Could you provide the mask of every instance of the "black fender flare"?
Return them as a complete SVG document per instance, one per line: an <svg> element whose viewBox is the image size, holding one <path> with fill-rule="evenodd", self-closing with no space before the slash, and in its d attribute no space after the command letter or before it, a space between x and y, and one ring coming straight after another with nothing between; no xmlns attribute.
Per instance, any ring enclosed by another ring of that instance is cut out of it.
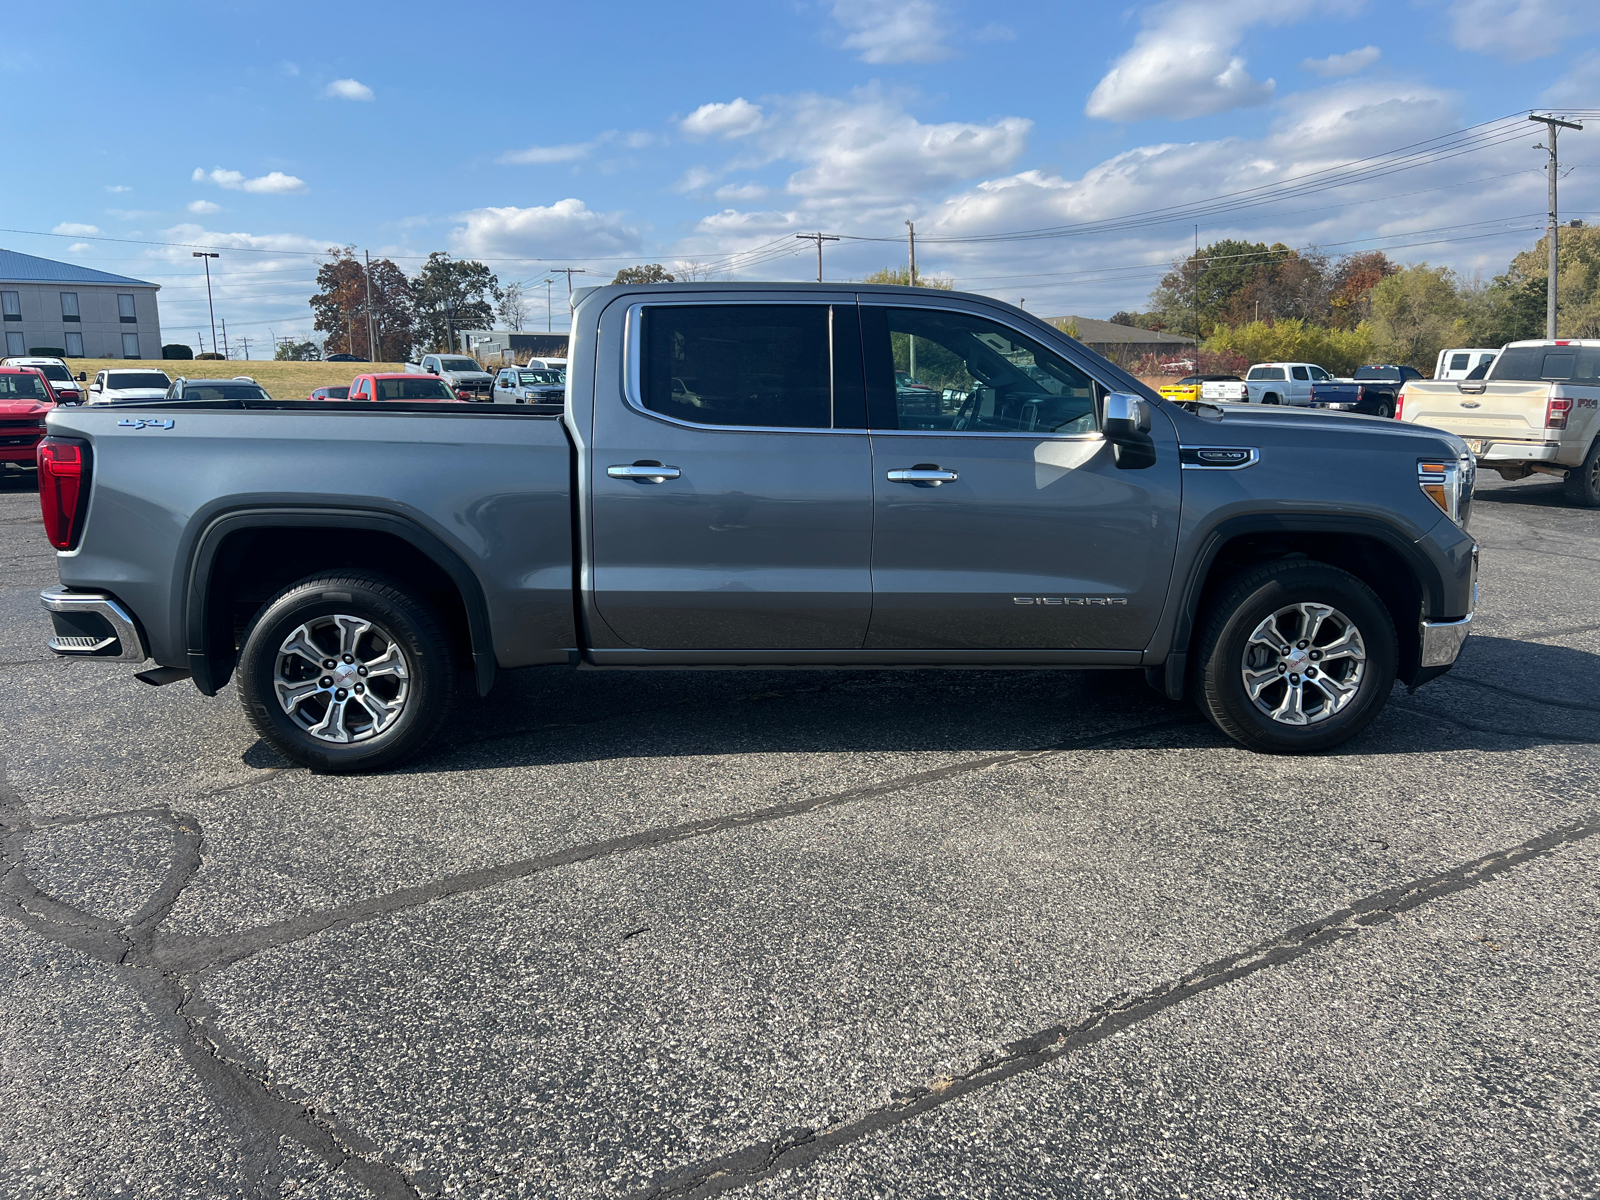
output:
<svg viewBox="0 0 1600 1200"><path fill-rule="evenodd" d="M458 588L466 612L476 688L480 696L487 695L494 683L497 668L487 603L481 583L460 555L435 535L408 518L389 513L350 507L276 506L235 508L212 516L194 542L184 583L183 604L185 643L189 669L197 689L212 697L226 680L213 680L211 668L208 603L211 575L218 551L228 536L243 529L288 527L360 529L392 534L409 543L442 570Z"/></svg>

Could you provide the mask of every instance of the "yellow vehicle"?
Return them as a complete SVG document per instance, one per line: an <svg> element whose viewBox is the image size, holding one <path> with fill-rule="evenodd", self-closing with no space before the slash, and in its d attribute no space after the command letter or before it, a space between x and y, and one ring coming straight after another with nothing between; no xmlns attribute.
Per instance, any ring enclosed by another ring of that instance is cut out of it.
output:
<svg viewBox="0 0 1600 1200"><path fill-rule="evenodd" d="M1175 402L1186 403L1201 401L1202 384L1209 382L1240 382L1240 377L1236 375L1216 374L1186 376L1175 383L1160 386L1159 391L1160 395Z"/></svg>

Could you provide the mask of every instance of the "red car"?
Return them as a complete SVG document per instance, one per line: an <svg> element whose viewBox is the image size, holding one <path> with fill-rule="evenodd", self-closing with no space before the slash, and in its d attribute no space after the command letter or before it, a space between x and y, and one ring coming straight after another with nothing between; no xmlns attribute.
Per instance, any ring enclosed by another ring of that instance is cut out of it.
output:
<svg viewBox="0 0 1600 1200"><path fill-rule="evenodd" d="M18 367L0 367L0 463L10 466L35 466L37 445L45 434L45 417L59 400L47 379L37 369Z"/></svg>
<svg viewBox="0 0 1600 1200"><path fill-rule="evenodd" d="M461 402L447 382L436 376L411 373L376 373L357 376L351 383L348 399L352 401L436 401Z"/></svg>

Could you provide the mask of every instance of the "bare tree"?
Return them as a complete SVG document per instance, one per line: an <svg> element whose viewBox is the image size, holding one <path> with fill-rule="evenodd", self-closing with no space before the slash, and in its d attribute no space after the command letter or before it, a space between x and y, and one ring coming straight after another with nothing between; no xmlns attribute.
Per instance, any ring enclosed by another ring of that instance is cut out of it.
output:
<svg viewBox="0 0 1600 1200"><path fill-rule="evenodd" d="M521 283L513 281L503 286L496 307L496 313L503 329L515 332L522 331L526 316L525 302Z"/></svg>

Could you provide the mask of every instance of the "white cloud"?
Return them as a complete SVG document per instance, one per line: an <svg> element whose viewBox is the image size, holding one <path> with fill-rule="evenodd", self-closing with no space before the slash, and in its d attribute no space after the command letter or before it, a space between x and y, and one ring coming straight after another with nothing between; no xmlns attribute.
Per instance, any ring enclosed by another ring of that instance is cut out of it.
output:
<svg viewBox="0 0 1600 1200"><path fill-rule="evenodd" d="M451 246L462 255L479 258L572 258L590 255L632 253L642 245L638 230L626 224L620 213L600 213L589 210L582 200L567 198L548 206L479 208L461 215L465 224L450 231Z"/></svg>
<svg viewBox="0 0 1600 1200"><path fill-rule="evenodd" d="M304 180L276 171L254 178L247 178L239 171L217 168L208 173L201 168L196 168L191 177L193 182L210 182L225 189L262 194L281 194L300 193L308 190Z"/></svg>
<svg viewBox="0 0 1600 1200"><path fill-rule="evenodd" d="M860 60L869 63L936 62L949 58L953 52L943 43L948 32L940 8L930 0L834 0L833 17L848 33L843 43L846 49L858 51Z"/></svg>
<svg viewBox="0 0 1600 1200"><path fill-rule="evenodd" d="M717 189L715 193L715 198L722 202L759 200L765 197L768 191L766 187L753 183L729 184Z"/></svg>
<svg viewBox="0 0 1600 1200"><path fill-rule="evenodd" d="M198 215L209 215L221 211L221 206L213 202L201 199L190 202L186 207L189 211Z"/></svg>
<svg viewBox="0 0 1600 1200"><path fill-rule="evenodd" d="M522 150L508 151L500 155L496 161L501 164L522 165L550 164L575 161L587 157L595 147L593 142L548 146L531 146Z"/></svg>
<svg viewBox="0 0 1600 1200"><path fill-rule="evenodd" d="M1344 77L1358 73L1374 63L1381 57L1381 50L1375 46L1370 45L1342 54L1336 54L1320 59L1303 59L1300 67L1324 78Z"/></svg>
<svg viewBox="0 0 1600 1200"><path fill-rule="evenodd" d="M371 88L352 78L330 81L325 90L325 95L332 98L355 101L374 101L374 94Z"/></svg>
<svg viewBox="0 0 1600 1200"><path fill-rule="evenodd" d="M634 130L622 136L622 143L629 149L644 149L667 144L667 139L657 134L641 130Z"/></svg>
<svg viewBox="0 0 1600 1200"><path fill-rule="evenodd" d="M689 167L672 186L671 191L686 194L703 190L717 179L717 174L701 165Z"/></svg>
<svg viewBox="0 0 1600 1200"><path fill-rule="evenodd" d="M1567 50L1573 39L1600 27L1600 8L1590 0L1453 0L1449 7L1451 41L1459 48L1494 55L1508 62L1522 62Z"/></svg>
<svg viewBox="0 0 1600 1200"><path fill-rule="evenodd" d="M120 194L130 192L133 190L130 186L124 185L107 185L104 190L113 194Z"/></svg>
<svg viewBox="0 0 1600 1200"><path fill-rule="evenodd" d="M1574 60L1568 73L1540 94L1540 101L1543 106L1592 107L1597 94L1595 80L1600 73L1600 51L1591 50Z"/></svg>
<svg viewBox="0 0 1600 1200"><path fill-rule="evenodd" d="M52 229L53 234L73 236L95 236L101 233L99 228L91 224L68 222L61 222Z"/></svg>
<svg viewBox="0 0 1600 1200"><path fill-rule="evenodd" d="M90 250L95 248L90 243L78 242L68 246L68 252L82 252Z"/></svg>
<svg viewBox="0 0 1600 1200"><path fill-rule="evenodd" d="M745 136L758 130L764 121L761 107L739 97L728 103L708 103L698 108L680 123L680 131L691 140L702 140L714 137L729 139Z"/></svg>

